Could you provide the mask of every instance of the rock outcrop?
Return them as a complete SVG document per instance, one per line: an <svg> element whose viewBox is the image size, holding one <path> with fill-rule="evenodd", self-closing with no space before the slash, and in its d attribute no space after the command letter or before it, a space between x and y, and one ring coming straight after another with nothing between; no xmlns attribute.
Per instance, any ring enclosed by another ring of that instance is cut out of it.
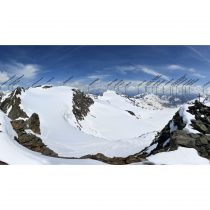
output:
<svg viewBox="0 0 210 210"><path fill-rule="evenodd" d="M25 91L24 88L21 88L19 87L13 91L12 92L9 96L2 101L0 105L0 109L4 112L7 113L8 117L13 120L13 119L22 118L28 118L28 115L20 108L21 100L19 96L21 95L22 91Z"/></svg>
<svg viewBox="0 0 210 210"><path fill-rule="evenodd" d="M33 113L30 118L26 121L26 127L31 130L35 133L37 134L41 134L40 127L40 122L38 114L34 113Z"/></svg>
<svg viewBox="0 0 210 210"><path fill-rule="evenodd" d="M103 154L99 153L98 153L94 155L87 155L80 158L81 159L91 159L101 161L108 164L117 165L124 165L134 163L140 162L145 165L153 165L153 163L146 160L146 158L142 157L139 155L131 155L127 157L108 157Z"/></svg>
<svg viewBox="0 0 210 210"><path fill-rule="evenodd" d="M40 127L40 122L38 114L34 113L29 117L28 116L20 107L21 101L20 97L19 97L24 89L19 87L11 93L8 97L4 99L0 105L0 109L7 114L10 119L11 119L11 123L13 128L16 132L18 137L14 137L15 140L22 145L27 148L33 151L38 152L44 155L55 157L59 155L50 149L43 143L42 139L38 136L37 135L41 134Z"/></svg>
<svg viewBox="0 0 210 210"><path fill-rule="evenodd" d="M171 151L175 150L180 146L189 148L193 148L197 150L200 156L210 159L210 107L206 106L198 101L194 101L196 102L191 106L189 106L187 112L194 116L195 119L192 119L190 125L194 132L190 132L185 129L186 125L182 117L178 111L173 118L163 129L156 137L150 146L143 151L140 155L144 157L161 152Z"/></svg>
<svg viewBox="0 0 210 210"><path fill-rule="evenodd" d="M73 89L74 92L73 97L73 113L78 121L84 120L84 119L87 115L90 110L89 109L89 108L94 102L92 98L91 98L83 92L82 92L79 90Z"/></svg>

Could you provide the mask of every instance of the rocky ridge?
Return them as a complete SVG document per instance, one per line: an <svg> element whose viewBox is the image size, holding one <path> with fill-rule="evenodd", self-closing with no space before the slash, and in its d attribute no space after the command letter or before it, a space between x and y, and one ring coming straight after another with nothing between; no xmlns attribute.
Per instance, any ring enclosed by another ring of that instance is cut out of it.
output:
<svg viewBox="0 0 210 210"><path fill-rule="evenodd" d="M17 136L13 138L22 145L27 148L33 151L41 153L41 154L56 157L59 155L53 151L46 146L42 141L42 139L37 135L41 134L40 127L40 122L38 114L34 113L29 117L28 116L21 108L20 105L21 104L21 100L19 96L21 95L22 91L26 91L22 88L19 87L13 91L12 92L7 98L3 99L2 100L0 104L0 109L5 113L6 113L11 120L12 128L16 131L17 135Z"/></svg>
<svg viewBox="0 0 210 210"><path fill-rule="evenodd" d="M191 119L189 126L193 129L186 129L187 124L181 115L179 110L175 115L172 120L163 128L161 132L159 132L152 144L141 153L142 156L147 156L161 152L171 151L175 150L180 146L189 148L193 148L197 150L200 156L210 159L210 107L207 106L196 100L193 105L189 106L186 111L192 115L194 119Z"/></svg>
<svg viewBox="0 0 210 210"><path fill-rule="evenodd" d="M73 113L75 116L78 122L84 119L87 115L90 110L89 109L89 108L94 102L92 98L91 98L83 92L79 91L81 90L73 89L74 93L73 94Z"/></svg>

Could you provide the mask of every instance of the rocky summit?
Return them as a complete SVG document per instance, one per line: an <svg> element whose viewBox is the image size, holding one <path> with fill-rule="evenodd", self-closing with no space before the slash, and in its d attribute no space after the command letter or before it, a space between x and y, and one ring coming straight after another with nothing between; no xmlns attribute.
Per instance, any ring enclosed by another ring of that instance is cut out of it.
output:
<svg viewBox="0 0 210 210"><path fill-rule="evenodd" d="M185 121L184 116L181 116L180 111L178 111L165 127L158 133L151 145L147 148L141 153L143 156L147 156L161 152L171 151L175 150L180 146L188 148L193 148L197 150L200 156L210 159L210 108L202 103L196 100L193 105L189 106L186 112L191 114L194 119L191 119L189 124L190 130L186 129L187 124Z"/></svg>

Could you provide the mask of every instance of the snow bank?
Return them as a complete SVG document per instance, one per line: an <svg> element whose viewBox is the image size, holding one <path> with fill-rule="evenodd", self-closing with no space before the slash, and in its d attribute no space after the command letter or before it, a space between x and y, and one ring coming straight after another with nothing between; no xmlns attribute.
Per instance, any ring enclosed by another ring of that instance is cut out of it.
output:
<svg viewBox="0 0 210 210"><path fill-rule="evenodd" d="M209 164L209 160L198 155L197 151L195 149L189 148L179 147L178 149L174 151L157 153L157 154L149 156L147 159L152 162L156 164L160 164L175 165L198 165Z"/></svg>

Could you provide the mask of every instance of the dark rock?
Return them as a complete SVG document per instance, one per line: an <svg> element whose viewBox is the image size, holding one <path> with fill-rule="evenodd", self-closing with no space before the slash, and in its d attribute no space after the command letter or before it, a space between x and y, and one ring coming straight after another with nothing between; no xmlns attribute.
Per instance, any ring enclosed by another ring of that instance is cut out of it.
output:
<svg viewBox="0 0 210 210"><path fill-rule="evenodd" d="M200 141L202 145L208 145L208 140L206 136L202 136L199 138L199 142Z"/></svg>
<svg viewBox="0 0 210 210"><path fill-rule="evenodd" d="M133 155L126 157L108 157L103 154L99 153L98 153L94 155L87 155L80 158L83 159L87 159L87 158L96 160L104 162L109 164L118 165L122 165L134 163L138 162L142 162L144 161L146 165L147 161L145 158L138 156Z"/></svg>
<svg viewBox="0 0 210 210"><path fill-rule="evenodd" d="M0 108L3 112L7 113L8 110L11 109L8 114L8 117L11 119L16 119L20 117L23 118L28 118L27 114L21 109L19 105L21 104L21 100L19 96L24 90L23 88L18 87L16 90L12 91L12 92L5 100L1 102Z"/></svg>
<svg viewBox="0 0 210 210"><path fill-rule="evenodd" d="M1 161L0 160L0 165L8 165L8 163Z"/></svg>
<svg viewBox="0 0 210 210"><path fill-rule="evenodd" d="M179 112L176 112L172 120L173 120L175 126L177 126L178 130L182 130L186 125L183 121L182 117L179 115Z"/></svg>
<svg viewBox="0 0 210 210"><path fill-rule="evenodd" d="M188 112L195 116L195 120L191 120L193 129L198 131L201 133L188 133L184 130L185 124L182 118L179 114L179 112L176 113L173 118L162 130L162 131L157 134L154 140L150 146L141 152L135 155L138 155L144 157L161 152L176 150L179 146L196 149L201 156L210 159L210 136L206 134L210 134L210 108L201 103L196 101L194 105L189 107ZM172 122L177 129L171 131L170 126ZM155 149L150 150L148 149L152 147Z"/></svg>
<svg viewBox="0 0 210 210"><path fill-rule="evenodd" d="M194 147L195 147L195 139L193 138L184 131L182 130L179 130L175 131L171 137L171 140L175 142L176 142L177 145L191 148Z"/></svg>
<svg viewBox="0 0 210 210"><path fill-rule="evenodd" d="M56 153L52 150L47 147L42 141L42 139L31 133L28 133L24 130L29 129L30 129L35 133L40 132L40 126L39 119L38 115L34 113L29 119L30 120L15 120L11 121L12 126L13 128L16 132L18 136L19 137L15 137L15 140L22 145L27 148L33 151L41 153L44 155L46 155L54 157L58 157L58 154Z"/></svg>
<svg viewBox="0 0 210 210"><path fill-rule="evenodd" d="M52 85L51 85L46 85L41 88L48 89L52 87Z"/></svg>
<svg viewBox="0 0 210 210"><path fill-rule="evenodd" d="M202 133L206 134L208 130L208 126L207 128L204 123L200 120L192 120L192 127Z"/></svg>
<svg viewBox="0 0 210 210"><path fill-rule="evenodd" d="M84 120L84 116L85 118L90 110L89 109L89 108L93 103L94 105L94 103L93 99L89 97L89 96L78 90L73 89L74 92L73 97L73 113L78 121Z"/></svg>
<svg viewBox="0 0 210 210"><path fill-rule="evenodd" d="M131 110L126 110L130 115L135 116L134 112L130 111Z"/></svg>
<svg viewBox="0 0 210 210"><path fill-rule="evenodd" d="M37 134L41 134L40 129L40 122L38 114L34 113L33 113L30 118L29 118L27 122L28 126L28 128L32 130L33 132Z"/></svg>

